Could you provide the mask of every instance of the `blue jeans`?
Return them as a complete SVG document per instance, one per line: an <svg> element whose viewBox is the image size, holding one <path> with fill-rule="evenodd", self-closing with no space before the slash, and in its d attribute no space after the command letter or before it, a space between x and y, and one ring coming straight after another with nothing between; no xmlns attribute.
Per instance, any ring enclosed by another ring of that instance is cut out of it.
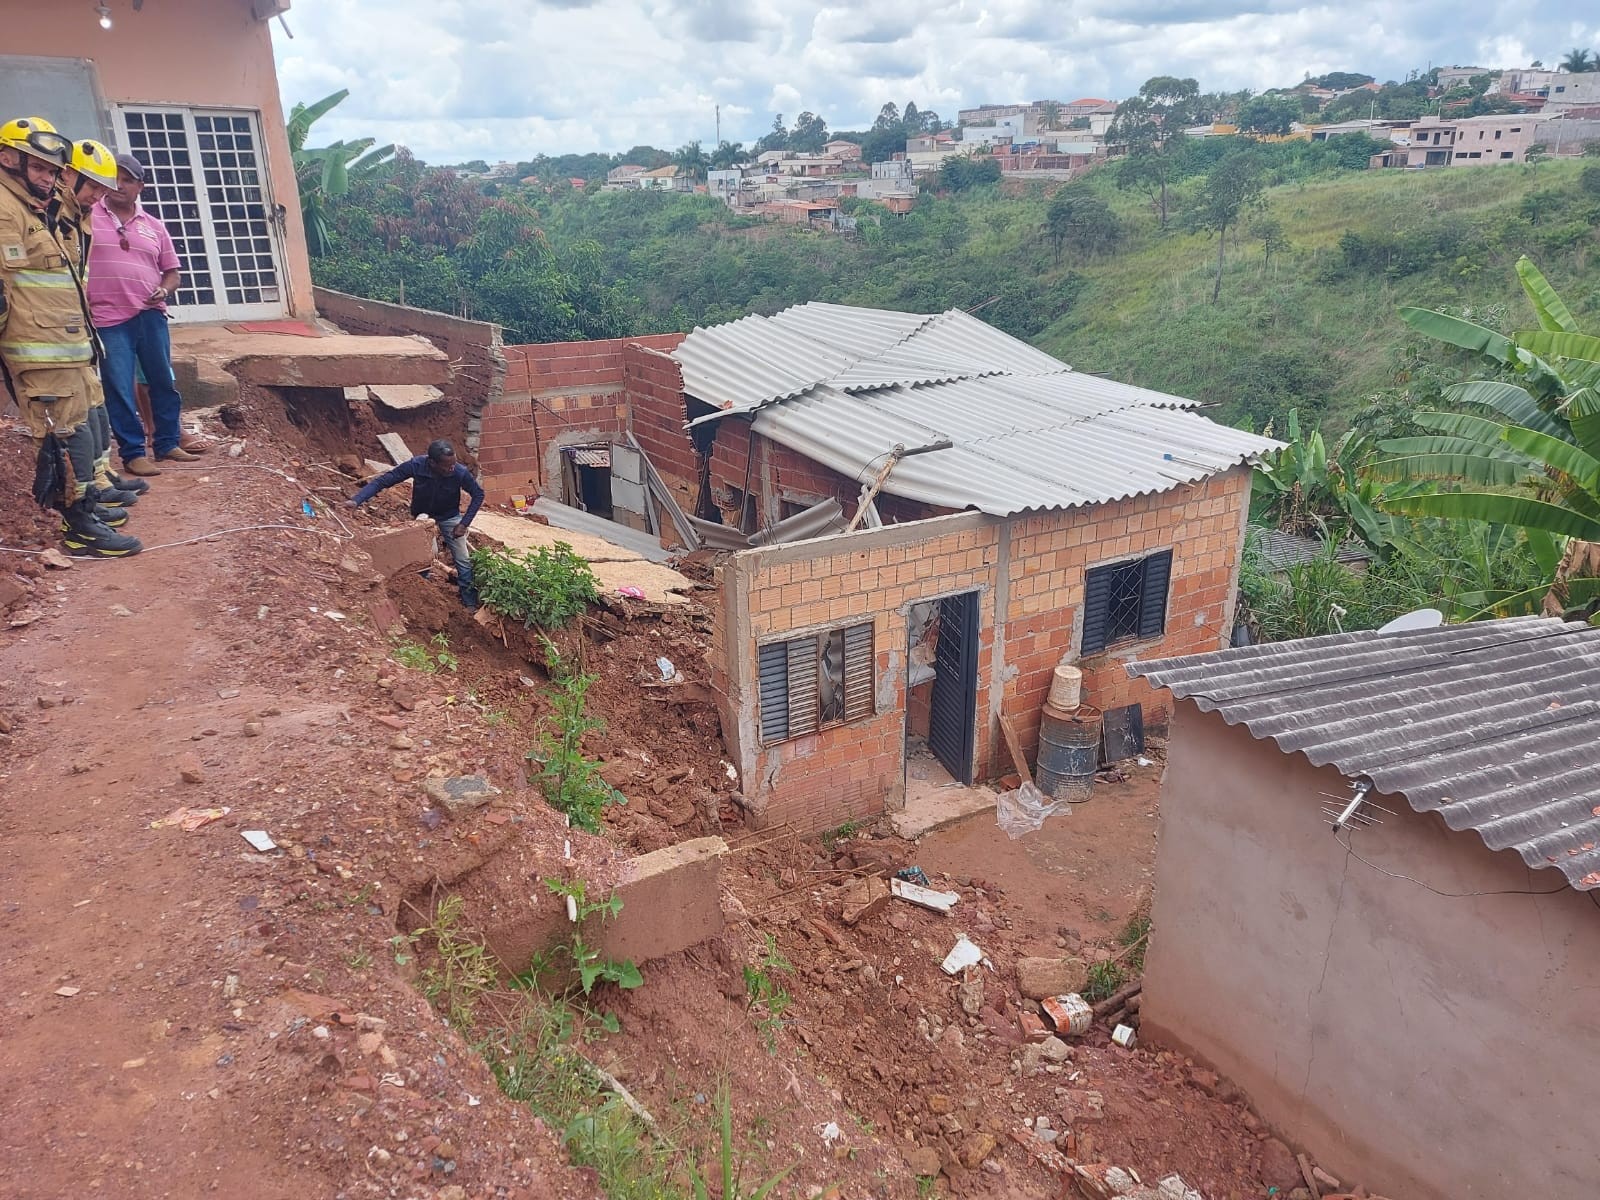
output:
<svg viewBox="0 0 1600 1200"><path fill-rule="evenodd" d="M457 572L459 589L464 600L474 590L474 576L465 534L459 537L452 536L462 518L458 516L436 521Z"/></svg>
<svg viewBox="0 0 1600 1200"><path fill-rule="evenodd" d="M148 309L127 321L97 330L105 350L102 374L108 413L123 463L147 456L146 433L138 413L135 394L135 369L137 364L147 384L154 423L153 450L157 458L178 447L181 434L180 423L182 400L175 386L166 316L157 309Z"/></svg>

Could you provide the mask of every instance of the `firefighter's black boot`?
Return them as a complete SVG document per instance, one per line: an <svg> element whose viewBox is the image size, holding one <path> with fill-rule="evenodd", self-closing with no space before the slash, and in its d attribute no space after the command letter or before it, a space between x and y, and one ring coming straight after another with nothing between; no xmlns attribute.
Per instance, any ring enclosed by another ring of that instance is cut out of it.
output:
<svg viewBox="0 0 1600 1200"><path fill-rule="evenodd" d="M108 507L130 507L138 502L139 494L131 490L103 485L90 485L86 494L98 505Z"/></svg>
<svg viewBox="0 0 1600 1200"><path fill-rule="evenodd" d="M138 553L143 547L137 538L116 533L96 516L91 502L86 499L77 502L67 508L63 514L63 535L68 553L76 556L110 558L126 557Z"/></svg>
<svg viewBox="0 0 1600 1200"><path fill-rule="evenodd" d="M119 491L142 495L149 492L150 486L146 481L135 476L124 477L109 469L106 474L113 486Z"/></svg>

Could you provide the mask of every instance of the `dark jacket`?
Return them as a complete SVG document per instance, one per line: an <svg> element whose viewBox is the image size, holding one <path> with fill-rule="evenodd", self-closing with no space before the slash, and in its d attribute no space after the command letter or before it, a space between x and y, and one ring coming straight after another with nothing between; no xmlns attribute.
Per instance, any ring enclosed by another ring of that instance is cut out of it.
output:
<svg viewBox="0 0 1600 1200"><path fill-rule="evenodd" d="M382 491L409 479L412 483L411 514L415 516L426 514L437 521L447 520L460 514L461 492L466 491L472 500L462 520L468 525L480 509L485 496L484 491L465 466L458 462L450 475L440 476L434 472L426 455L418 455L368 482L354 497L356 503L363 503Z"/></svg>

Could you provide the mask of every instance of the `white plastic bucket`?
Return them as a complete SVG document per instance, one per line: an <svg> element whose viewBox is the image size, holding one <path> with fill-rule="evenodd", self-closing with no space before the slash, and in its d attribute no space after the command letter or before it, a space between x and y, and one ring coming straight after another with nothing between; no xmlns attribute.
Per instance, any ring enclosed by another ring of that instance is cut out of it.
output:
<svg viewBox="0 0 1600 1200"><path fill-rule="evenodd" d="M1056 708L1070 712L1080 705L1082 697L1082 683L1083 673L1078 667L1069 663L1062 663L1055 669L1051 686L1047 698L1047 703Z"/></svg>

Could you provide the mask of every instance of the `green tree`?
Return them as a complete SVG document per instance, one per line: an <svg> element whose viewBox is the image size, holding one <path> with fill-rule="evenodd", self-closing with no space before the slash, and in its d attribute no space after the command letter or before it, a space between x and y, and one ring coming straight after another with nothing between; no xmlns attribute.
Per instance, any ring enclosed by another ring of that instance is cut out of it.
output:
<svg viewBox="0 0 1600 1200"><path fill-rule="evenodd" d="M1574 48L1566 54L1561 63L1559 69L1573 73L1586 73L1595 71L1600 68L1600 62L1595 54L1585 48Z"/></svg>
<svg viewBox="0 0 1600 1200"><path fill-rule="evenodd" d="M774 150L784 150L789 148L789 134L784 122L782 113L775 114L772 129L756 143L756 154Z"/></svg>
<svg viewBox="0 0 1600 1200"><path fill-rule="evenodd" d="M1061 114L1061 105L1054 101L1046 101L1041 105L1040 114L1040 126L1045 131L1055 131L1058 127Z"/></svg>
<svg viewBox="0 0 1600 1200"><path fill-rule="evenodd" d="M342 89L311 104L297 103L288 115L287 130L303 219L310 253L321 257L332 248L327 208L331 199L344 196L349 190L352 181L371 177L396 154L392 144L374 149L375 138L363 138L350 142L338 141L324 147L310 148L305 144L316 121L348 97L348 89Z"/></svg>
<svg viewBox="0 0 1600 1200"><path fill-rule="evenodd" d="M1262 244L1265 267L1270 269L1274 255L1285 253L1291 248L1281 222L1276 218L1269 216L1260 216L1251 222L1249 229L1250 235Z"/></svg>
<svg viewBox="0 0 1600 1200"><path fill-rule="evenodd" d="M1265 135L1287 135L1301 115L1300 105L1290 96L1276 95L1263 95L1252 98L1240 106L1235 119L1240 128L1249 132Z"/></svg>
<svg viewBox="0 0 1600 1200"><path fill-rule="evenodd" d="M800 114L789 134L787 149L806 154L819 154L830 137L825 119L808 111Z"/></svg>
<svg viewBox="0 0 1600 1200"><path fill-rule="evenodd" d="M1068 187L1058 192L1047 209L1045 231L1054 248L1056 264L1060 263L1063 247L1069 245L1081 256L1090 257L1109 252L1121 239L1122 229L1110 207L1086 187Z"/></svg>
<svg viewBox="0 0 1600 1200"><path fill-rule="evenodd" d="M697 139L682 146L673 156L674 163L685 171L691 179L703 180L710 166L710 160Z"/></svg>
<svg viewBox="0 0 1600 1200"><path fill-rule="evenodd" d="M1424 334L1474 353L1495 368L1496 378L1464 382L1446 390L1446 397L1466 412L1420 412L1415 419L1429 433L1382 443L1382 449L1394 456L1374 469L1390 478L1442 480L1454 489L1391 500L1386 509L1413 516L1485 521L1518 529L1542 568L1538 586L1491 597L1485 607L1503 615L1542 607L1551 614L1589 608L1600 595L1600 440L1600 338L1582 333L1570 309L1529 259L1522 257L1515 268L1540 322L1540 328L1506 335L1440 311L1403 307L1401 317Z"/></svg>
<svg viewBox="0 0 1600 1200"><path fill-rule="evenodd" d="M1217 162L1205 177L1191 216L1197 227L1214 233L1218 241L1217 267L1211 300L1214 305L1220 296L1228 231L1236 226L1243 215L1261 206L1264 187L1264 175L1261 161L1251 149L1242 149L1230 152Z"/></svg>

